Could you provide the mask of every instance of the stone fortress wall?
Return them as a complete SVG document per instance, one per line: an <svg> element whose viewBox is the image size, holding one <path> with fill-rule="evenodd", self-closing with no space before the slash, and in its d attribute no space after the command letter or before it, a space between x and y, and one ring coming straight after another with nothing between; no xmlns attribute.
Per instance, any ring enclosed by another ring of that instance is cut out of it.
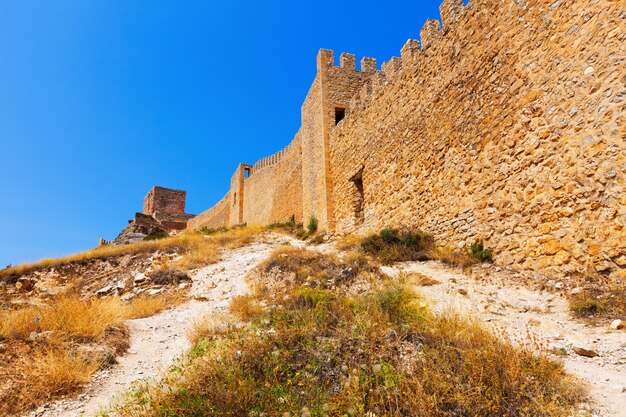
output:
<svg viewBox="0 0 626 417"><path fill-rule="evenodd" d="M320 221L320 228L335 233L365 233L389 226L415 226L433 234L440 244L461 246L482 238L494 251L496 263L514 268L562 274L590 271L626 277L626 12L623 2L608 0L474 0L464 7L461 0L445 0L440 8L442 21L428 20L420 33L420 42L410 39L400 51L401 57L389 60L379 72L373 59L364 57L357 71L354 55L342 53L339 66L335 66L333 52L321 49L317 59L318 72L302 107L302 126L287 149L251 165L240 165L232 179L230 192L214 207L188 222L189 229L245 223L263 224L288 220L291 215L306 223L312 215Z"/></svg>

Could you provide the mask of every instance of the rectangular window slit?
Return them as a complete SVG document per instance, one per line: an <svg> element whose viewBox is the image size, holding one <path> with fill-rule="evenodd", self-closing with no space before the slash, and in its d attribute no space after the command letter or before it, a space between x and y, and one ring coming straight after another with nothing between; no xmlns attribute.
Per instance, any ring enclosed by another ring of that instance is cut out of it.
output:
<svg viewBox="0 0 626 417"><path fill-rule="evenodd" d="M335 110L335 123L336 125L344 119L346 109L342 107L336 107Z"/></svg>

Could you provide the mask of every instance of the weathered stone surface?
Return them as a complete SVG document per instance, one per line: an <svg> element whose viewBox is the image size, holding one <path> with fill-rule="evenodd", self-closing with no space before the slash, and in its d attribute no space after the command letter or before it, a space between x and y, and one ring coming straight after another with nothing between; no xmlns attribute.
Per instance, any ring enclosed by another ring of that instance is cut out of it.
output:
<svg viewBox="0 0 626 417"><path fill-rule="evenodd" d="M232 179L230 192L216 206L189 222L189 228L214 227L246 222L263 224L288 220L291 215L306 223L312 215L318 218L321 229L339 233L368 232L391 226L415 226L433 234L439 243L457 247L482 239L494 252L496 264L558 275L590 272L625 276L626 252L626 34L618 28L624 27L626 16L619 2L606 0L516 2L499 0L488 2L473 2L445 1L442 7L443 24L432 20L423 27L421 43L410 41L401 50L402 59L394 58L377 71L368 58L357 71L354 56L343 54L340 67L335 65L333 51L320 50L317 59L317 75L302 107L302 125L289 147L252 165L240 165Z"/></svg>

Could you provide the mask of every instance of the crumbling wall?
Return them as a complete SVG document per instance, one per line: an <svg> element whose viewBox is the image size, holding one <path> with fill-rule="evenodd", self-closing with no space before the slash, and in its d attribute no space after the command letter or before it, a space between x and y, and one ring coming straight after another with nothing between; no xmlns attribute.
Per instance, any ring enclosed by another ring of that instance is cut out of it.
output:
<svg viewBox="0 0 626 417"><path fill-rule="evenodd" d="M151 216L158 212L175 215L179 215L185 214L186 191L178 190L155 186L147 194L144 199L143 213Z"/></svg>
<svg viewBox="0 0 626 417"><path fill-rule="evenodd" d="M594 272L626 275L626 113L625 10L616 1L473 1L466 9L460 1L446 1L442 4L443 30L437 21L428 21L421 33L421 46L412 40L402 49L402 58L389 63L352 99L347 116L330 134L335 219L338 232L358 232L378 230L383 227L413 225L433 233L440 243L460 246L482 238L494 249L497 263L517 268L559 273ZM362 176L362 193L357 189L356 174Z"/></svg>

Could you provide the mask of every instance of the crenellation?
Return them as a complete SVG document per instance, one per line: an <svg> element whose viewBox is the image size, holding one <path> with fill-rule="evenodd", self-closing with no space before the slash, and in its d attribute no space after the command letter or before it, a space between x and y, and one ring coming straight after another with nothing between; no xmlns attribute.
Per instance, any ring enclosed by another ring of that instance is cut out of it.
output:
<svg viewBox="0 0 626 417"><path fill-rule="evenodd" d="M377 63L376 58L367 57L363 57L360 62L360 71L366 74L372 74L376 72L377 70Z"/></svg>
<svg viewBox="0 0 626 417"><path fill-rule="evenodd" d="M356 71L356 59L354 54L343 52L340 56L340 68L347 70Z"/></svg>
<svg viewBox="0 0 626 417"><path fill-rule="evenodd" d="M318 51L317 60L317 69L318 73L322 73L328 69L334 67L334 51L322 48Z"/></svg>
<svg viewBox="0 0 626 417"><path fill-rule="evenodd" d="M396 76L402 67L402 62L401 58L397 57L392 57L389 61L382 63L382 71L387 78L390 79Z"/></svg>
<svg viewBox="0 0 626 417"><path fill-rule="evenodd" d="M401 49L400 54L401 52L401 58L404 63L407 63L416 60L421 49L419 41L414 39L408 39L404 45Z"/></svg>
<svg viewBox="0 0 626 417"><path fill-rule="evenodd" d="M420 38L423 51L427 49L432 46L438 41L441 36L441 30L440 21L433 19L428 19L425 23L423 27L420 32Z"/></svg>
<svg viewBox="0 0 626 417"><path fill-rule="evenodd" d="M443 26L444 30L448 30L452 26L460 19L464 12L463 0L444 0L440 7L440 13Z"/></svg>

